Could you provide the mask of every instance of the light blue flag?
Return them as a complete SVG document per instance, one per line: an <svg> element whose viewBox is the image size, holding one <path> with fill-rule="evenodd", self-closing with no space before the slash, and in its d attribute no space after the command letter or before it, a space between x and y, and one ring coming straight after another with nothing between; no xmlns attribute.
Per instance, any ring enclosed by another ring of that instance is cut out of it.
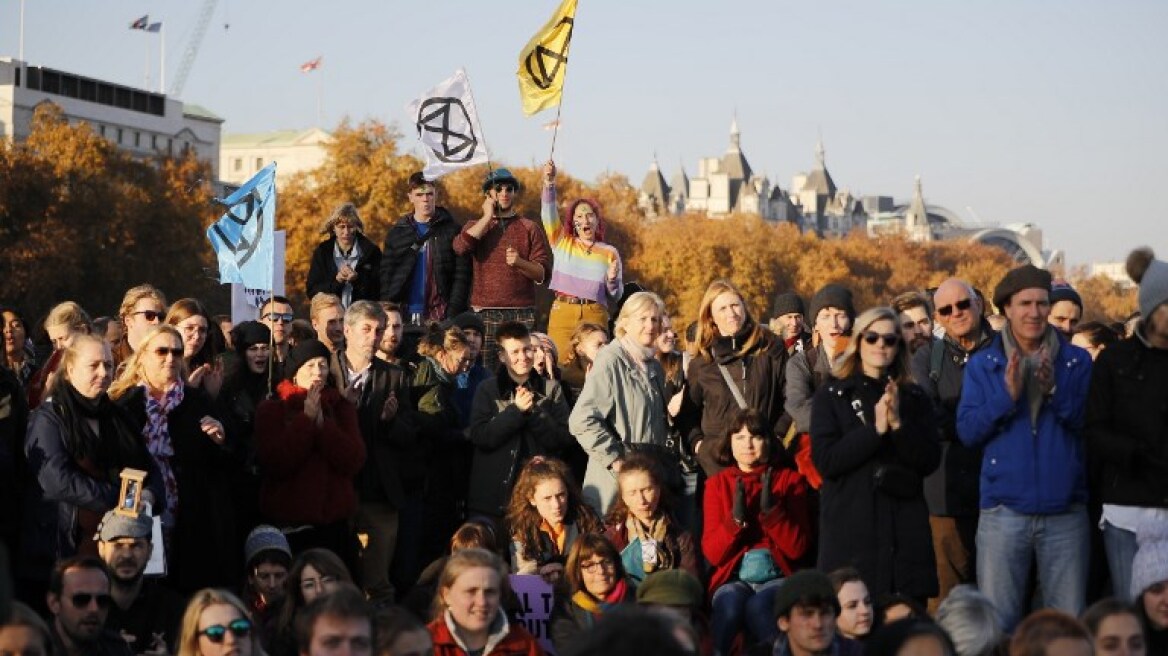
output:
<svg viewBox="0 0 1168 656"><path fill-rule="evenodd" d="M276 199L275 177L276 163L272 162L225 199L215 199L215 202L227 208L227 212L207 230L207 236L217 255L221 283L241 283L247 288L272 290L273 266L273 235L275 231Z"/></svg>

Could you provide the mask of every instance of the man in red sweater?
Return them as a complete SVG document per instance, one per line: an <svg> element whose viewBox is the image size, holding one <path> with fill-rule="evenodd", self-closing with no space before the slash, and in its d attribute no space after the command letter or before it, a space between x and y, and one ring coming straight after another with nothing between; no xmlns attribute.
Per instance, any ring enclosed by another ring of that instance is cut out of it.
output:
<svg viewBox="0 0 1168 656"><path fill-rule="evenodd" d="M453 250L460 256L471 255L473 264L473 278L470 305L482 318L486 329L482 351L485 367L492 372L496 366L495 331L505 321L518 321L534 329L535 286L546 282L551 270L551 250L540 221L517 215L515 204L522 187L508 169L500 168L489 172L481 186L485 195L482 218L468 222L453 242Z"/></svg>

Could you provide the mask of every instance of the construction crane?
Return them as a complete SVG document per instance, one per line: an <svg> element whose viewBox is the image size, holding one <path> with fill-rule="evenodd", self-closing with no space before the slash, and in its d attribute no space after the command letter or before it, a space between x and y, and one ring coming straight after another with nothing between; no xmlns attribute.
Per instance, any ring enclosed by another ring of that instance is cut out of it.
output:
<svg viewBox="0 0 1168 656"><path fill-rule="evenodd" d="M176 75L170 89L169 95L173 97L180 97L184 87L212 19L218 0L203 0L197 22L184 51L178 67Z"/></svg>

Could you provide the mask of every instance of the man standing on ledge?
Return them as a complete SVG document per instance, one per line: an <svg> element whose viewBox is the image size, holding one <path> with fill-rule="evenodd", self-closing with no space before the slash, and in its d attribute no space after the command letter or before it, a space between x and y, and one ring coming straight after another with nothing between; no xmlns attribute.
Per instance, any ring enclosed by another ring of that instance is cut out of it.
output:
<svg viewBox="0 0 1168 656"><path fill-rule="evenodd" d="M957 413L957 435L968 448L983 448L979 521L976 541L977 583L1001 615L1004 632L1012 632L1028 607L1027 581L1033 553L1044 603L1077 617L1084 610L1089 557L1089 529L1083 431L1092 360L1086 351L1071 344L1049 323L1051 274L1029 264L1009 271L993 292L994 305L1003 309L1008 323L990 345L969 357Z"/></svg>
<svg viewBox="0 0 1168 656"><path fill-rule="evenodd" d="M522 187L508 169L500 168L489 172L481 186L485 195L482 218L468 222L453 242L454 253L461 256L471 255L473 264L473 279L470 305L483 319L485 332L482 350L485 368L493 371L497 363L495 333L498 326L507 321L519 321L530 329L534 327L535 285L546 283L551 269L551 251L540 221L517 215L515 204Z"/></svg>

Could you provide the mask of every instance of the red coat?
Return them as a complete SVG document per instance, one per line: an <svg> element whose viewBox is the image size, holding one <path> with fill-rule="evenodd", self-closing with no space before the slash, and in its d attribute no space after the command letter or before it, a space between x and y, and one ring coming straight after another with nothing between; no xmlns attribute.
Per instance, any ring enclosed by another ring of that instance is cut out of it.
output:
<svg viewBox="0 0 1168 656"><path fill-rule="evenodd" d="M319 426L302 412L307 391L288 381L282 381L277 388L278 399L265 400L257 407L255 425L257 453L263 476L260 492L260 509L269 519L282 524L325 525L350 517L355 511L358 503L353 481L366 460L366 449L359 430L355 407L332 388L325 388L320 396L324 422Z"/></svg>
<svg viewBox="0 0 1168 656"><path fill-rule="evenodd" d="M775 505L765 514L760 513L761 480L763 469L748 474L735 466L726 468L707 481L704 498L704 529L702 537L702 551L714 569L708 584L711 596L718 587L732 578L744 554L754 548L769 548L775 562L785 575L792 573L791 563L804 555L810 541L811 525L808 485L804 477L794 470L771 468L771 490ZM733 519L732 512L734 495L738 479L744 482L747 513L746 526L740 527Z"/></svg>
<svg viewBox="0 0 1168 656"><path fill-rule="evenodd" d="M545 653L536 640L522 625L511 621L507 635L489 652L485 652L482 656L544 656ZM439 617L428 625L428 629L432 637L434 645L433 656L466 656L467 652L462 648L454 638L443 617Z"/></svg>

